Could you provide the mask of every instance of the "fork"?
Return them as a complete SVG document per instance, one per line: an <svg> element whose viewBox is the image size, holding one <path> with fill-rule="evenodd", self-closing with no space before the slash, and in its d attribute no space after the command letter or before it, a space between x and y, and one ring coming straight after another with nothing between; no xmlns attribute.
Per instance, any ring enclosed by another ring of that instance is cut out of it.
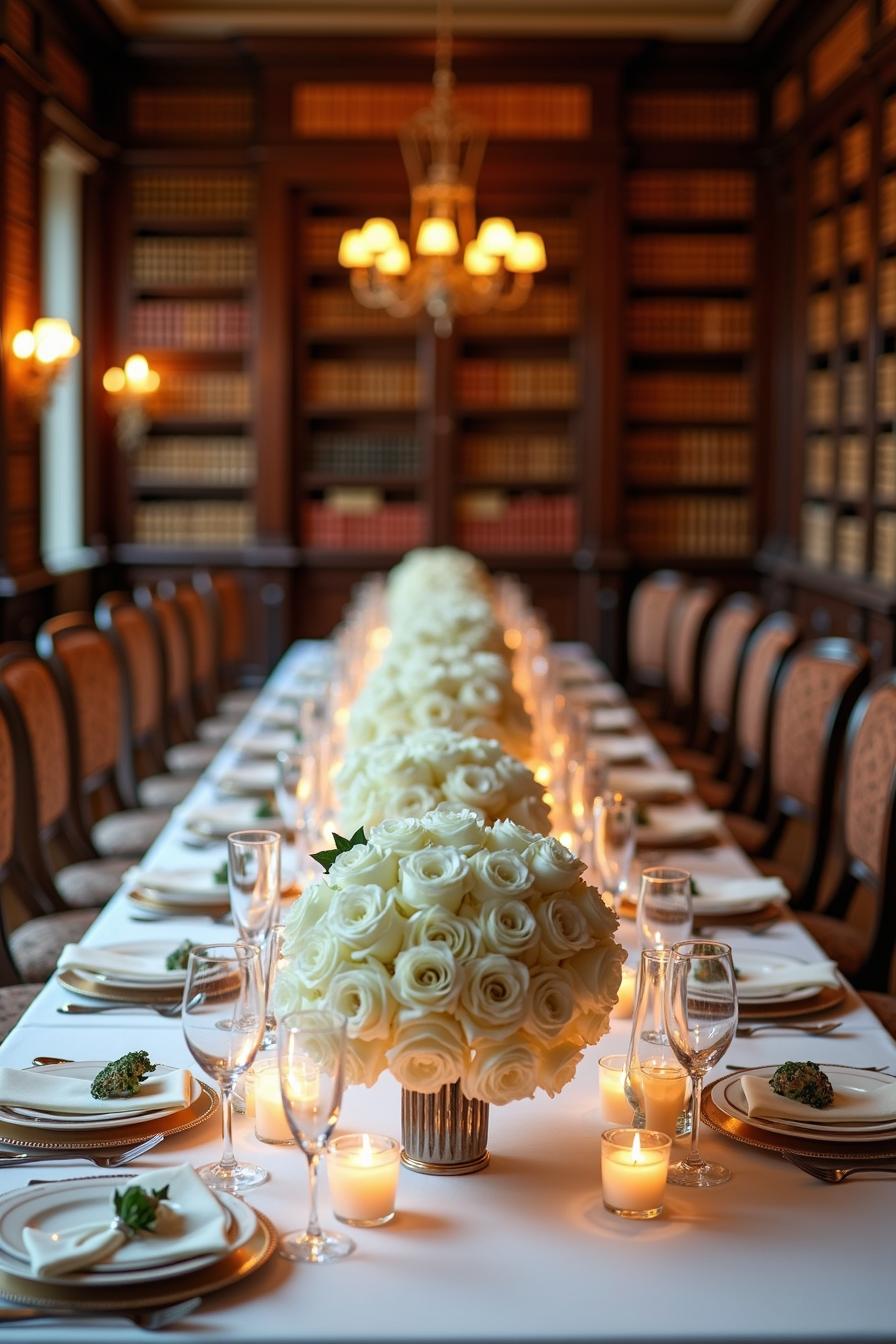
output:
<svg viewBox="0 0 896 1344"><path fill-rule="evenodd" d="M865 1066L843 1065L837 1067L852 1068L857 1068L864 1072L875 1072L883 1074L888 1074L890 1069L890 1065L884 1066ZM726 1069L739 1072L752 1071L763 1068L770 1067L767 1065L760 1065L746 1066L741 1064L729 1063L725 1064Z"/></svg>
<svg viewBox="0 0 896 1344"><path fill-rule="evenodd" d="M192 1314L201 1304L201 1297L194 1297L153 1311L137 1311L91 1312L80 1309L74 1309L19 1306L0 1307L0 1325L23 1321L53 1319L94 1319L101 1317L104 1321L112 1319L125 1320L142 1329L152 1331L161 1329Z"/></svg>
<svg viewBox="0 0 896 1344"><path fill-rule="evenodd" d="M828 1036L844 1024L840 1021L818 1025L799 1025L787 1022L774 1022L751 1025L738 1026L736 1030L736 1036L740 1038L749 1038L766 1031L781 1031L789 1033L796 1033L818 1037Z"/></svg>
<svg viewBox="0 0 896 1344"><path fill-rule="evenodd" d="M137 1011L152 1011L165 1018L178 1018L182 1011L182 1005L179 1001L173 1004L159 1005L144 1002L116 1003L98 1005L74 1003L66 1003L58 1006L56 1012L66 1015L80 1015L122 1011L130 1012ZM187 1004L188 1008L196 1007L205 996L197 993Z"/></svg>
<svg viewBox="0 0 896 1344"><path fill-rule="evenodd" d="M877 1165L872 1162L862 1165L847 1167L830 1166L788 1153L783 1153L789 1162L808 1174L828 1184L840 1184L851 1176L866 1172L896 1174L896 1166L889 1166Z"/></svg>
<svg viewBox="0 0 896 1344"><path fill-rule="evenodd" d="M90 1148L61 1150L50 1152L33 1153L29 1151L10 1153L5 1153L0 1149L0 1168L13 1168L42 1163L58 1163L77 1159L90 1161L97 1166L105 1168L114 1168L127 1165L157 1146L163 1139L163 1134L156 1134L143 1141L126 1149L110 1151Z"/></svg>

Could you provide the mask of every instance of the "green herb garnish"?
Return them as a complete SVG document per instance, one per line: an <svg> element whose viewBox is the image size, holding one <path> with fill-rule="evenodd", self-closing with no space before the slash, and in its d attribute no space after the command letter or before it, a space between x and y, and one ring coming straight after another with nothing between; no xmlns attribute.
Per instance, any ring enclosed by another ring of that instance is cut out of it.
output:
<svg viewBox="0 0 896 1344"><path fill-rule="evenodd" d="M184 940L177 948L166 957L165 966L166 970L172 971L177 970L186 970L190 953L195 944L189 940Z"/></svg>
<svg viewBox="0 0 896 1344"><path fill-rule="evenodd" d="M649 811L644 803L640 802L636 804L636 825L643 826L649 825L650 819Z"/></svg>
<svg viewBox="0 0 896 1344"><path fill-rule="evenodd" d="M213 880L215 884L222 885L227 885L228 881L228 864L226 860L213 872Z"/></svg>
<svg viewBox="0 0 896 1344"><path fill-rule="evenodd" d="M136 1185L127 1187L124 1191L114 1190L114 1209L116 1217L133 1233L152 1231L155 1225L158 1208L161 1202L168 1199L169 1186L148 1192L141 1187Z"/></svg>
<svg viewBox="0 0 896 1344"><path fill-rule="evenodd" d="M348 852L357 845L363 845L368 842L362 825L349 839L334 832L333 837L335 848L331 850L317 852L309 856L324 868L325 872L329 872L332 865L341 854Z"/></svg>
<svg viewBox="0 0 896 1344"><path fill-rule="evenodd" d="M257 819L268 819L273 818L277 815L269 799L263 799L258 805L254 814Z"/></svg>
<svg viewBox="0 0 896 1344"><path fill-rule="evenodd" d="M97 1099L106 1099L132 1096L136 1094L143 1079L157 1067L151 1061L148 1053L142 1049L128 1053L104 1066L94 1078L91 1085L91 1096Z"/></svg>
<svg viewBox="0 0 896 1344"><path fill-rule="evenodd" d="M700 892L695 879L691 876L689 880L690 892L691 896L694 897L699 896Z"/></svg>
<svg viewBox="0 0 896 1344"><path fill-rule="evenodd" d="M822 1109L831 1105L834 1099L834 1091L829 1078L818 1065L810 1061L800 1062L788 1061L777 1068L768 1083L772 1091L781 1096L809 1106L816 1109Z"/></svg>

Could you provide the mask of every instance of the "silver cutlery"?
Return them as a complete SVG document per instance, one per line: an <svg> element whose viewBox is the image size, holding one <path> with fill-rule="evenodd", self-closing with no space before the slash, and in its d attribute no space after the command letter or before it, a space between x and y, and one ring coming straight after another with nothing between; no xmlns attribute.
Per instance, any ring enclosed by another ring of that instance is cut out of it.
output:
<svg viewBox="0 0 896 1344"><path fill-rule="evenodd" d="M876 1066L870 1065L862 1066L850 1065L839 1065L838 1067L853 1068L866 1072L875 1072L883 1074L888 1074L891 1066ZM729 1070L741 1072L748 1071L754 1071L757 1069L769 1067L769 1064L763 1064L751 1066L746 1066L741 1064L727 1063L725 1067Z"/></svg>
<svg viewBox="0 0 896 1344"><path fill-rule="evenodd" d="M788 1153L784 1153L785 1158L792 1164L808 1174L828 1184L840 1184L851 1176L864 1173L883 1173L896 1175L896 1166L877 1165L873 1160L863 1164L845 1167L830 1165L801 1157Z"/></svg>
<svg viewBox="0 0 896 1344"><path fill-rule="evenodd" d="M77 1159L90 1161L97 1166L105 1168L114 1168L130 1164L159 1144L165 1136L156 1134L138 1144L122 1150L114 1150L90 1148L79 1149L75 1148L59 1151L35 1153L30 1151L6 1152L0 1148L0 1168L8 1168L19 1167L41 1163L59 1163Z"/></svg>
<svg viewBox="0 0 896 1344"><path fill-rule="evenodd" d="M844 1024L840 1021L819 1025L799 1025L795 1023L782 1021L738 1026L736 1030L736 1036L740 1038L750 1038L766 1031L779 1031L787 1033L822 1037L830 1035Z"/></svg>
<svg viewBox="0 0 896 1344"><path fill-rule="evenodd" d="M183 1008L180 1001L170 1004L161 1005L136 1001L131 1003L114 1003L98 1005L74 1003L66 1003L58 1006L56 1012L65 1015L86 1015L120 1011L131 1012L151 1011L165 1018L178 1018ZM203 995L196 995L189 1002L187 1007L195 1007L202 1001Z"/></svg>
<svg viewBox="0 0 896 1344"><path fill-rule="evenodd" d="M50 1319L87 1320L124 1320L142 1329L152 1331L162 1329L192 1314L201 1304L202 1298L195 1297L156 1310L129 1312L123 1310L90 1312L89 1310L39 1307L0 1307L0 1325L25 1321Z"/></svg>

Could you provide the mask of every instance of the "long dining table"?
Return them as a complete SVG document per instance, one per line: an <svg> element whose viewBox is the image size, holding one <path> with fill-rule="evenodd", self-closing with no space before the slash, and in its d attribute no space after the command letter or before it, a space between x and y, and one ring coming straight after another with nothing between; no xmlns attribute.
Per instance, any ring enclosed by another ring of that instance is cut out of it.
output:
<svg viewBox="0 0 896 1344"><path fill-rule="evenodd" d="M352 1230L358 1251L345 1262L320 1267L289 1263L277 1256L245 1282L208 1297L197 1312L169 1329L176 1340L335 1344L386 1341L536 1340L545 1341L873 1341L896 1340L893 1238L896 1231L896 1179L864 1176L833 1188L796 1169L776 1153L754 1150L703 1128L702 1150L734 1171L730 1183L709 1191L668 1187L665 1214L653 1222L630 1222L605 1211L601 1198L597 1057L625 1051L632 1022L614 1018L607 1036L586 1054L574 1079L560 1095L491 1108L489 1168L477 1174L447 1179L402 1170L395 1222L381 1228ZM195 1069L178 1022L137 1010L70 1018L57 1011L71 995L51 979L0 1048L0 1063L20 1068L47 1053L73 1059L111 1059L142 1046L158 1061ZM224 842L199 849L189 846L183 818L196 807L220 800L214 780L239 757L239 745L259 715L320 656L320 645L301 641L285 654L253 708L158 837L142 866L212 870L226 857ZM727 1062L747 1067L810 1055L821 1062L896 1068L896 1043L852 990L835 1015L842 1026L818 1043L792 1028L732 1043ZM283 1233L304 1225L307 1211L306 1162L299 1149L257 1141L251 1119L237 1114L233 1132L238 1155L265 1165L271 1179L245 1196ZM151 937L171 943L224 941L232 934L206 917L183 916L146 921L129 905L126 884L100 913L84 939L94 945ZM384 1074L373 1088L353 1087L346 1092L339 1129L399 1135L400 1087ZM76 1341L141 1338L136 1326L94 1319L2 1328L0 1337ZM218 1155L221 1139L217 1118L161 1144L138 1162L141 1170L184 1162L199 1164ZM760 936L737 926L725 932L732 945L818 959L818 947L789 914ZM710 850L675 853L680 866L737 877L753 873L749 859L729 840ZM53 1180L89 1174L87 1165L63 1161L30 1169L28 1175ZM618 935L636 958L636 928L623 920ZM0 1193L23 1184L25 1175L1 1170ZM321 1221L333 1225L324 1183Z"/></svg>

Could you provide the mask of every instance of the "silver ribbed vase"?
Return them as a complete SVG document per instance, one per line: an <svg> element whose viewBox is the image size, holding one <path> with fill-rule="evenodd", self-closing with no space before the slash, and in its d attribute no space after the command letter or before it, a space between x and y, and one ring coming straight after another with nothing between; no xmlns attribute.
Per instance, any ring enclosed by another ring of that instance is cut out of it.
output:
<svg viewBox="0 0 896 1344"><path fill-rule="evenodd" d="M487 1148L488 1134L489 1104L479 1101L471 1101L462 1094L460 1082L442 1086L436 1094L424 1094L402 1089L402 1163L414 1171L439 1175L459 1175L473 1173L485 1167L490 1162Z"/></svg>

